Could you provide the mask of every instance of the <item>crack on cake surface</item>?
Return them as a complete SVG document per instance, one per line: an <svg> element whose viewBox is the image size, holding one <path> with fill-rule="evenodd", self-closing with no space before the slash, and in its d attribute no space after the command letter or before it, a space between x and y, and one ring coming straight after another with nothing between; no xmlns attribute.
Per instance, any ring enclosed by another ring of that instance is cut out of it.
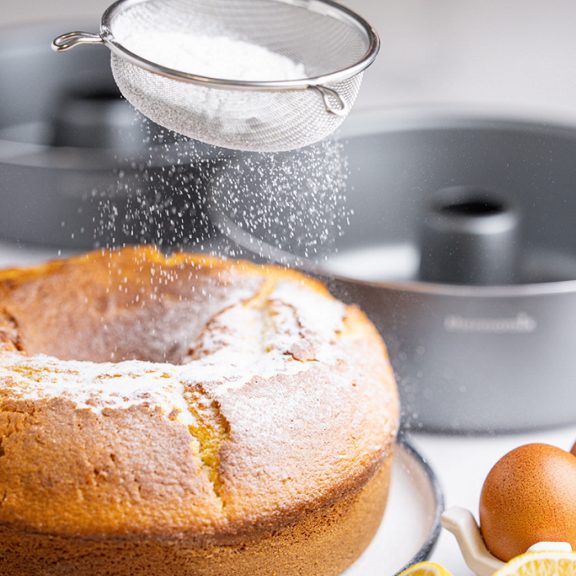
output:
<svg viewBox="0 0 576 576"><path fill-rule="evenodd" d="M18 351L22 352L24 348L20 339L19 326L16 318L5 309L0 312L0 350L9 351Z"/></svg>
<svg viewBox="0 0 576 576"><path fill-rule="evenodd" d="M217 398L231 389L241 388L258 375L263 379L271 378L278 373L306 370L316 360L318 350L324 342L322 335L317 334L299 317L297 308L273 295L278 282L267 280L253 297L222 310L209 321L195 343L190 347L185 363L192 369L200 366L204 369L203 378L194 379L186 384L184 395L195 423L188 426L190 433L198 441L198 457L203 471L211 482L214 492L218 498L223 484L219 471L221 446L230 437L230 425L223 415ZM226 503L221 499L224 509ZM222 370L227 365L229 370Z"/></svg>
<svg viewBox="0 0 576 576"><path fill-rule="evenodd" d="M189 410L195 420L195 424L189 424L188 428L192 437L198 441L198 457L201 463L202 472L206 475L212 486L214 492L219 498L222 485L222 480L219 473L220 455L220 449L223 443L229 438L230 426L222 414L217 401L208 397L200 384L185 387L184 396L188 403Z"/></svg>

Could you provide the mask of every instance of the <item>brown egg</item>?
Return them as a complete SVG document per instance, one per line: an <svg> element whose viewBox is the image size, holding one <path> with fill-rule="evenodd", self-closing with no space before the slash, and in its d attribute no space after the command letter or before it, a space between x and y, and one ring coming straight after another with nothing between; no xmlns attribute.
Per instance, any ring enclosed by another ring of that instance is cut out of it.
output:
<svg viewBox="0 0 576 576"><path fill-rule="evenodd" d="M576 456L576 442L572 447L570 451L571 453L572 454Z"/></svg>
<svg viewBox="0 0 576 576"><path fill-rule="evenodd" d="M538 542L569 542L576 550L576 456L556 447L544 444L528 444L511 451L495 464L485 480L480 499L480 520L481 530L485 543L492 554L503 561L508 561L512 558L527 551L529 547Z"/></svg>

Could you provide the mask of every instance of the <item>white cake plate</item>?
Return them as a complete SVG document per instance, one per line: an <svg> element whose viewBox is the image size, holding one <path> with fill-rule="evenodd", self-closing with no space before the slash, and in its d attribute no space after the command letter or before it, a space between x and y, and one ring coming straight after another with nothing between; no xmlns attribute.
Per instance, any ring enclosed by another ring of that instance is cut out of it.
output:
<svg viewBox="0 0 576 576"><path fill-rule="evenodd" d="M410 444L405 437L400 436L396 446L389 497L383 521L374 539L365 552L342 576L394 576L413 564L427 560L439 536L441 528L440 518L444 507L443 493L435 476L427 462Z"/></svg>

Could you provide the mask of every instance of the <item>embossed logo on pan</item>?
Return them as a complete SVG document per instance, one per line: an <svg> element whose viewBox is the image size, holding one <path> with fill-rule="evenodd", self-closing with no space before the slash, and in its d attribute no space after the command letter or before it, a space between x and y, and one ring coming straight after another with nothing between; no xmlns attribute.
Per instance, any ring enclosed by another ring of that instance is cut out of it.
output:
<svg viewBox="0 0 576 576"><path fill-rule="evenodd" d="M447 332L482 333L507 334L519 334L532 333L536 331L538 325L536 320L525 312L520 312L516 317L506 318L471 318L458 315L447 315L444 320L444 327Z"/></svg>

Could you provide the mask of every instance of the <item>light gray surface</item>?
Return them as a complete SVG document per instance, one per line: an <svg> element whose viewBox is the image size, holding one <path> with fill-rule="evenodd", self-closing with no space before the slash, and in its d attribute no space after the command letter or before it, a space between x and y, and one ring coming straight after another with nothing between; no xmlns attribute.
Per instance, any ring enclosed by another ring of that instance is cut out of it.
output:
<svg viewBox="0 0 576 576"><path fill-rule="evenodd" d="M403 106L415 104L470 104L484 108L511 108L555 116L576 116L576 36L572 27L576 17L576 3L559 0L396 0L346 0L345 3L365 16L378 30L382 39L382 51L375 65L367 72L356 110L387 106ZM104 0L0 0L0 27L8 27L29 22L82 19L93 20L96 31L100 14L109 2Z"/></svg>

